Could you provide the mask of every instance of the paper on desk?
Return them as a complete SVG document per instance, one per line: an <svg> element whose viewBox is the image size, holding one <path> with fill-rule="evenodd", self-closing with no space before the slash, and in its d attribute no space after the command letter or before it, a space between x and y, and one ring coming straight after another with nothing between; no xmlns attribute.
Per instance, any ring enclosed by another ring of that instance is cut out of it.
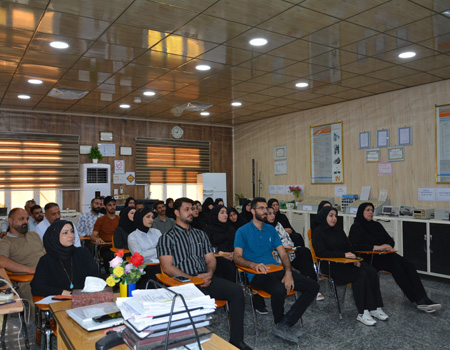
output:
<svg viewBox="0 0 450 350"><path fill-rule="evenodd" d="M35 303L36 304L49 304L63 301L65 300L53 300L52 298L56 296L57 295L53 295L46 297L43 299Z"/></svg>

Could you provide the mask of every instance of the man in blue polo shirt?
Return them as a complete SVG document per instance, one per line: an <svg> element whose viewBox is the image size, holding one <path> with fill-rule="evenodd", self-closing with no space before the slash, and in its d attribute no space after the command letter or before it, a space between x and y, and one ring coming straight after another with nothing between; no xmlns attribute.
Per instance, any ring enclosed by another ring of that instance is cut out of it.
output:
<svg viewBox="0 0 450 350"><path fill-rule="evenodd" d="M275 326L271 330L274 335L294 343L298 343L299 332L292 329L305 311L315 298L319 290L319 286L317 282L298 273L292 271L289 258L274 227L265 223L267 215L267 203L264 198L258 197L251 201L251 211L254 219L236 231L234 255L235 264L256 270L259 274L248 274L248 279L253 288L263 290L271 294L271 303ZM285 297L292 290L302 293L291 307L288 312L284 314L284 305ZM272 254L274 248L278 253L285 269L271 273L267 265L277 263Z"/></svg>

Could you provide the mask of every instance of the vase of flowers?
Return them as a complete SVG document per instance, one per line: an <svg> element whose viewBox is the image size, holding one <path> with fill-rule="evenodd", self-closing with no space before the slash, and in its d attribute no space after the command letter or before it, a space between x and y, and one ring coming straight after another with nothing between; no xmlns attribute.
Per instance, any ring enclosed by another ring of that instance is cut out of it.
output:
<svg viewBox="0 0 450 350"><path fill-rule="evenodd" d="M120 250L115 253L115 258L110 261L110 271L111 275L106 279L106 283L111 287L115 286L117 282L120 283L120 296L123 297L131 296L132 291L136 289L136 283L145 273L144 268L147 266L144 262L144 257L138 253L134 253L131 257L129 262L123 259L124 255L124 250Z"/></svg>
<svg viewBox="0 0 450 350"><path fill-rule="evenodd" d="M299 202L299 197L301 193L302 190L301 190L300 186L289 186L289 192L293 193L294 197L295 195L295 200L294 209L298 208L297 207L297 202Z"/></svg>

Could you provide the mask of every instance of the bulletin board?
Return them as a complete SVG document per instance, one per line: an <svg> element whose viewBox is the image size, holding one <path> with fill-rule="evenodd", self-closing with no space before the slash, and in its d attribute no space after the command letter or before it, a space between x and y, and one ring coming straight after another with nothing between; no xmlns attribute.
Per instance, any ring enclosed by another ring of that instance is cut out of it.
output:
<svg viewBox="0 0 450 350"><path fill-rule="evenodd" d="M436 144L436 183L450 183L450 104L445 105L437 106L435 108Z"/></svg>
<svg viewBox="0 0 450 350"><path fill-rule="evenodd" d="M311 184L344 184L343 163L343 125L342 121L337 123L320 125L310 127L310 144L311 176Z"/></svg>

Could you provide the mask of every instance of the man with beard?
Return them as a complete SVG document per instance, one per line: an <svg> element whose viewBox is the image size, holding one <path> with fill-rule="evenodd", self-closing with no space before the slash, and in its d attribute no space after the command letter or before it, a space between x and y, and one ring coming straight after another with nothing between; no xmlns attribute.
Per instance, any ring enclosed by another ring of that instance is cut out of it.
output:
<svg viewBox="0 0 450 350"><path fill-rule="evenodd" d="M196 276L203 279L204 283L198 287L202 292L220 300L227 300L230 308L230 343L241 349L248 350L252 349L243 341L244 337L243 325L244 319L244 296L241 287L234 283L214 276L214 272L216 267L216 261L211 244L205 232L191 227L193 219L193 208L194 202L190 199L182 197L176 200L174 204L174 212L176 216L176 224L173 229L160 237L157 247L158 258L160 261L162 270L168 275L172 277L181 275L187 277Z"/></svg>
<svg viewBox="0 0 450 350"><path fill-rule="evenodd" d="M93 198L91 201L91 207L90 211L82 214L78 220L77 229L81 237L82 236L91 236L96 220L104 215L100 212L102 205L102 200L99 198Z"/></svg>
<svg viewBox="0 0 450 350"><path fill-rule="evenodd" d="M55 203L51 202L45 205L44 210L45 210L44 219L36 227L35 232L43 239L45 232L50 225L56 220L60 220L61 216L59 205ZM74 227L75 238L74 245L76 247L81 247L81 243L77 229Z"/></svg>
<svg viewBox="0 0 450 350"><path fill-rule="evenodd" d="M44 216L42 209L39 205L35 205L30 209L31 215L28 220L28 230L31 231L35 231L37 225L43 220Z"/></svg>
<svg viewBox="0 0 450 350"><path fill-rule="evenodd" d="M254 274L248 273L247 277L253 288L271 293L271 303L275 326L273 327L272 332L275 336L294 343L298 343L299 331L292 328L315 298L319 290L319 286L317 282L291 270L290 260L274 227L264 222L267 216L267 201L260 196L251 201L251 211L254 219L237 230L235 239L234 260L235 264L255 270L261 274ZM300 297L296 300L287 313L284 313L284 303L286 295L293 290L301 293ZM267 265L277 263L272 253L276 249L285 269L271 274Z"/></svg>
<svg viewBox="0 0 450 350"><path fill-rule="evenodd" d="M0 242L0 267L15 273L20 273L33 274L41 256L45 253L42 240L37 233L28 230L28 214L23 208L14 208L9 212L8 220L10 228L8 233ZM24 283L19 283L18 292L21 297L28 300L31 304L32 300L31 290L29 281Z"/></svg>
<svg viewBox="0 0 450 350"><path fill-rule="evenodd" d="M156 215L158 216L154 219L152 227L159 230L162 234L164 234L171 230L175 225L175 221L172 219L166 216L166 207L164 202L162 201L158 201L154 204L154 208L155 208L158 215Z"/></svg>

